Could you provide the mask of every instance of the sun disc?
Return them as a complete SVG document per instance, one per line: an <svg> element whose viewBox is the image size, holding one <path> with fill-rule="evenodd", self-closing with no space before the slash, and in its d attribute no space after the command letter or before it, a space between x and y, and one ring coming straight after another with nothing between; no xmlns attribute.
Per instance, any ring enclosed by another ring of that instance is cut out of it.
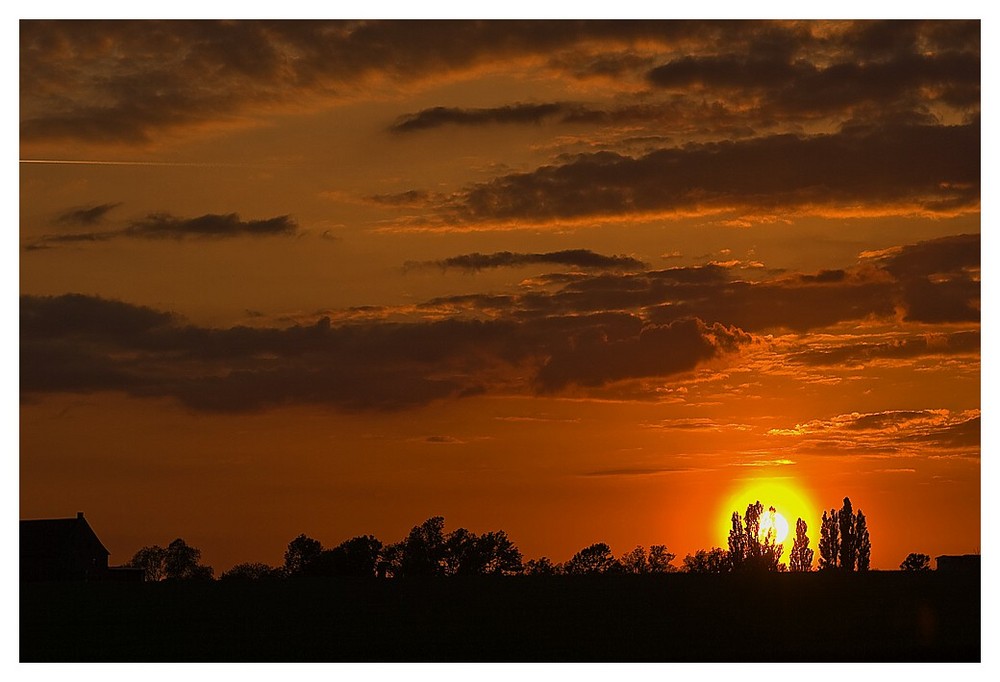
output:
<svg viewBox="0 0 1000 682"><path fill-rule="evenodd" d="M761 517L758 537L763 541L767 536L768 532L773 531L775 544L781 544L786 540L789 530L789 525L786 519L780 512L767 510Z"/></svg>

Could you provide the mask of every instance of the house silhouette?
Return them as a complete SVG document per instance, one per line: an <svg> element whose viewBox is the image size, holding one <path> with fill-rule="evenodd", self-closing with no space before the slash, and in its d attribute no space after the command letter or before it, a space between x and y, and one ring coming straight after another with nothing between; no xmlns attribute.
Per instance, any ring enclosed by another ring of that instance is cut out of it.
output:
<svg viewBox="0 0 1000 682"><path fill-rule="evenodd" d="M76 518L27 520L20 520L20 581L71 580L92 580L107 579L109 575L108 559L110 553L101 542L85 518L83 512L78 512Z"/></svg>
<svg viewBox="0 0 1000 682"><path fill-rule="evenodd" d="M951 572L975 573L981 571L981 556L978 554L967 554L965 555L942 555L936 557L937 570Z"/></svg>

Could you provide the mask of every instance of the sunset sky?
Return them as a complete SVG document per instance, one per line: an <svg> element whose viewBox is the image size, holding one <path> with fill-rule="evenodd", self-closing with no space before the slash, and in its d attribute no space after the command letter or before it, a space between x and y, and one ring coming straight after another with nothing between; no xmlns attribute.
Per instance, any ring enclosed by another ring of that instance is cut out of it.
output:
<svg viewBox="0 0 1000 682"><path fill-rule="evenodd" d="M563 561L591 542L606 541L617 556L638 545L664 544L678 556L725 544L729 515L757 500L807 524L817 550L820 515L847 497L868 516L874 568L895 569L908 553L956 554L980 551L980 22L830 22L77 22L23 21L20 26L20 517L66 517L82 510L119 565L141 547L183 537L218 573L243 560L280 564L287 542L302 532L329 546L368 532L390 543L430 516L444 515L447 529L506 530L526 557Z"/></svg>

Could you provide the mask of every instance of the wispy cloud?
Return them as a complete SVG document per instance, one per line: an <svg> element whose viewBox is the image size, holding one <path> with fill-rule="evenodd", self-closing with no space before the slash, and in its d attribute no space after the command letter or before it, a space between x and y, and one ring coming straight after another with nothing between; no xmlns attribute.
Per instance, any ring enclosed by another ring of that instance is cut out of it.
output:
<svg viewBox="0 0 1000 682"><path fill-rule="evenodd" d="M504 267L521 267L540 264L572 267L586 269L613 269L636 270L643 268L646 264L635 258L623 255L602 255L586 249L574 249L554 252L540 253L516 253L507 251L488 254L477 253L465 254L432 261L409 261L404 265L404 269L435 267L443 270L456 269L471 271Z"/></svg>
<svg viewBox="0 0 1000 682"><path fill-rule="evenodd" d="M118 203L107 203L85 208L70 209L60 214L55 221L60 224L89 226L101 222L109 212L121 205L119 201Z"/></svg>
<svg viewBox="0 0 1000 682"><path fill-rule="evenodd" d="M892 410L870 413L848 413L798 424L791 428L773 429L769 432L771 436L798 440L796 447L832 454L912 455L938 452L969 456L979 456L981 412L977 409L955 412L945 409L925 409L921 410Z"/></svg>
<svg viewBox="0 0 1000 682"><path fill-rule="evenodd" d="M242 220L238 214L208 214L193 218L181 218L165 213L156 213L131 222L125 228L95 232L81 232L45 235L27 246L29 250L49 248L61 244L101 242L122 238L161 239L179 239L192 238L219 239L242 237L293 236L298 232L298 225L289 215L260 220ZM91 208L94 223L117 204ZM89 214L84 214L83 219L89 219ZM80 216L75 221L80 223Z"/></svg>

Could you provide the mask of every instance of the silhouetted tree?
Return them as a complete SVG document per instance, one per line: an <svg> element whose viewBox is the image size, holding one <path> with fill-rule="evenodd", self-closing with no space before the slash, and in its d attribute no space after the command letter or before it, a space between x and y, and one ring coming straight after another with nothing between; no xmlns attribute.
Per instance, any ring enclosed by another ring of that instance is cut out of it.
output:
<svg viewBox="0 0 1000 682"><path fill-rule="evenodd" d="M699 550L693 555L687 554L682 562L684 572L693 573L710 573L717 574L730 572L732 565L727 551L721 548L715 547L710 550Z"/></svg>
<svg viewBox="0 0 1000 682"><path fill-rule="evenodd" d="M821 535L819 543L820 557L819 566L820 570L829 570L836 569L839 565L840 548L839 527L836 510L831 509L829 513L824 511L821 524Z"/></svg>
<svg viewBox="0 0 1000 682"><path fill-rule="evenodd" d="M308 537L304 534L300 534L288 544L284 557L284 569L288 576L306 575L308 566L322 553L322 546L319 541Z"/></svg>
<svg viewBox="0 0 1000 682"><path fill-rule="evenodd" d="M670 563L677 557L674 553L668 552L665 545L651 545L649 551L648 560L649 573L663 573L676 572L677 568Z"/></svg>
<svg viewBox="0 0 1000 682"><path fill-rule="evenodd" d="M823 514L820 543L820 569L824 570L837 569L847 571L868 571L870 564L870 554L871 548L866 519L860 509L855 515L850 499L846 496L841 510L832 509Z"/></svg>
<svg viewBox="0 0 1000 682"><path fill-rule="evenodd" d="M524 575L554 575L560 572L548 557L544 556L536 560L532 559L527 561L524 565Z"/></svg>
<svg viewBox="0 0 1000 682"><path fill-rule="evenodd" d="M618 560L622 572L626 574L644 574L649 573L649 564L647 552L642 546L637 546L632 550L622 555Z"/></svg>
<svg viewBox="0 0 1000 682"><path fill-rule="evenodd" d="M375 577L382 546L381 542L373 536L367 535L356 537L346 541L334 548L322 551L307 563L302 572L306 575L332 577L332 576L351 577Z"/></svg>
<svg viewBox="0 0 1000 682"><path fill-rule="evenodd" d="M402 575L401 569L404 544L402 541L383 547L376 568L376 575L381 578L389 578L398 577Z"/></svg>
<svg viewBox="0 0 1000 682"><path fill-rule="evenodd" d="M728 538L728 555L729 559L732 564L741 564L747 555L748 551L742 522L739 512L733 511L731 518L731 527Z"/></svg>
<svg viewBox="0 0 1000 682"><path fill-rule="evenodd" d="M486 532L477 539L477 548L480 555L484 560L482 564L482 572L489 575L514 575L523 572L523 558L520 551L503 530Z"/></svg>
<svg viewBox="0 0 1000 682"><path fill-rule="evenodd" d="M930 556L922 553L910 553L900 565L900 569L904 571L930 571Z"/></svg>
<svg viewBox="0 0 1000 682"><path fill-rule="evenodd" d="M403 542L402 553L400 560L400 574L405 577L420 576L435 576L444 575L447 570L447 548L443 531L444 525L444 517L437 516L429 519L419 526L415 526Z"/></svg>
<svg viewBox="0 0 1000 682"><path fill-rule="evenodd" d="M607 544L603 543L596 543L577 552L565 565L565 573L573 575L596 574L602 574L615 571L619 566Z"/></svg>
<svg viewBox="0 0 1000 682"><path fill-rule="evenodd" d="M811 571L814 552L809 547L809 538L807 534L807 524L803 519L798 518L796 524L796 536L789 557L789 569L793 572L806 572Z"/></svg>
<svg viewBox="0 0 1000 682"><path fill-rule="evenodd" d="M678 570L670 563L677 556L668 552L665 545L652 545L648 551L640 545L618 558L619 571L626 574L643 574L672 572Z"/></svg>
<svg viewBox="0 0 1000 682"><path fill-rule="evenodd" d="M213 569L209 566L199 565L201 554L200 550L190 546L182 539L178 538L171 542L166 549L163 558L163 570L165 579L181 580L204 579L212 579Z"/></svg>
<svg viewBox="0 0 1000 682"><path fill-rule="evenodd" d="M161 581L164 577L164 559L166 550L156 545L140 548L124 566L142 569L144 573L144 580L151 582Z"/></svg>
<svg viewBox="0 0 1000 682"><path fill-rule="evenodd" d="M764 513L763 505L758 501L748 507L741 527L739 514L735 511L732 516L732 526L729 536L729 548L728 556L733 571L742 572L775 571L779 570L779 560L783 547L775 543L775 538L773 518L775 511L774 507L770 507L767 512L773 519L762 539L761 534L761 520Z"/></svg>
<svg viewBox="0 0 1000 682"><path fill-rule="evenodd" d="M235 565L227 571L223 572L220 576L220 580L263 580L278 579L284 577L284 570L279 567L272 567L266 564L258 562L246 562Z"/></svg>
<svg viewBox="0 0 1000 682"><path fill-rule="evenodd" d="M859 572L869 571L870 565L871 545L866 518L859 508L855 526L855 531L857 547L857 563L856 567Z"/></svg>
<svg viewBox="0 0 1000 682"><path fill-rule="evenodd" d="M855 532L856 517L849 498L845 496L843 506L838 514L838 518L840 541L839 566L841 570L854 571L856 567L857 555L857 540Z"/></svg>
<svg viewBox="0 0 1000 682"><path fill-rule="evenodd" d="M446 566L445 575L472 575L482 573L485 558L481 556L478 545L478 535L464 528L459 528L446 535L444 557Z"/></svg>

